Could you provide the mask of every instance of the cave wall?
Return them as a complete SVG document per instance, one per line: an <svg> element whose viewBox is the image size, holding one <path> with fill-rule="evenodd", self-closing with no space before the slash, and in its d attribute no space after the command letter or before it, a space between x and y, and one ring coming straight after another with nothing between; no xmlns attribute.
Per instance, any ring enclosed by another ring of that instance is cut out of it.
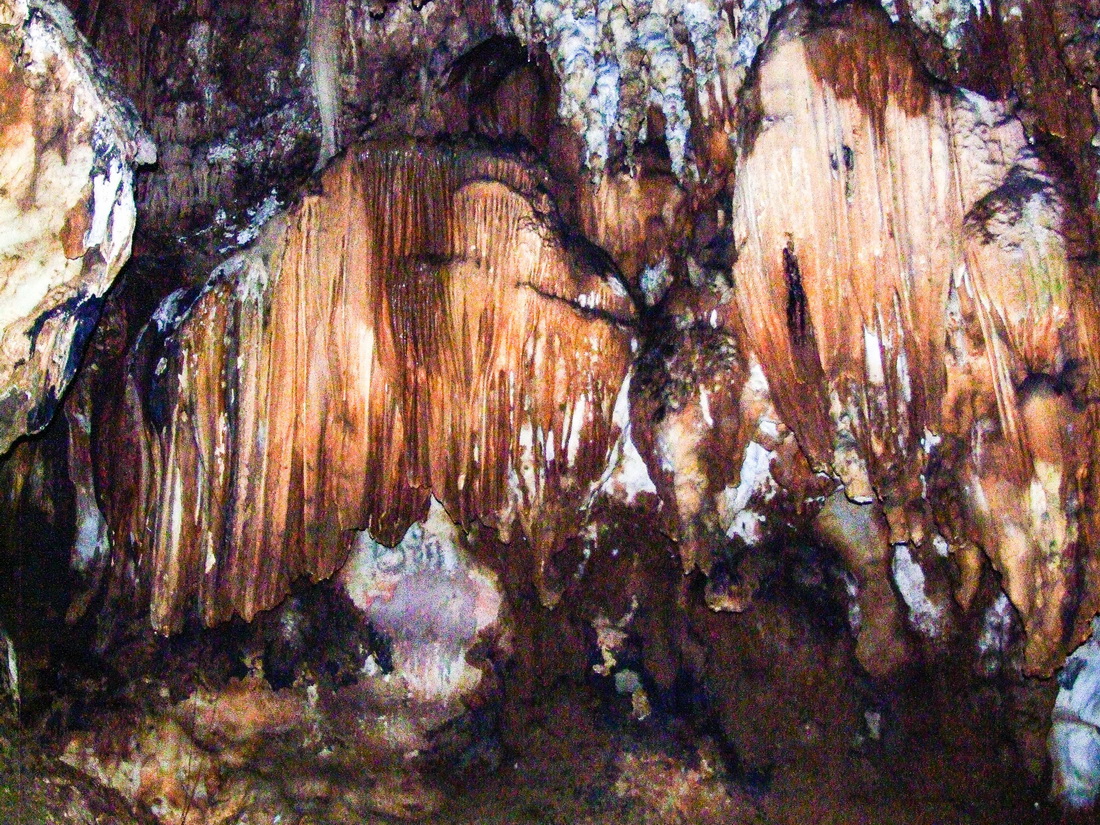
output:
<svg viewBox="0 0 1100 825"><path fill-rule="evenodd" d="M0 8L4 40L2 53L5 111L3 122L3 268L0 277L0 347L4 353L0 361L0 453L6 452L21 434L40 431L48 424L78 366L101 309L103 296L129 256L136 215L133 194L133 166L153 161L156 153L129 103L120 96L64 10L49 4L10 2Z"/></svg>
<svg viewBox="0 0 1100 825"><path fill-rule="evenodd" d="M199 295L174 293L158 308L156 336L128 377L130 403L106 439L115 447L125 439L137 453L100 449L119 469L107 468L108 516L118 553L135 555L149 580L155 628L165 632L179 627L194 595L199 595L204 620L211 625L238 613L246 619L279 603L297 578L328 579L346 558L354 531L367 531L384 544L395 544L435 497L463 526L479 521L506 536L522 535L536 560L538 587L553 601L553 578L544 572L554 552L581 527L585 505L614 441L613 407L628 364L634 307L594 250L562 236L536 191L538 172L506 157L463 146L363 143L326 169L317 191L267 229L248 252L225 263Z"/></svg>
<svg viewBox="0 0 1100 825"><path fill-rule="evenodd" d="M104 303L103 293L129 253L131 165L153 157L127 103L107 107L115 143L92 140L88 117L33 145L52 162L59 134L71 198L51 198L41 246L84 286L50 284L51 307L28 310L2 334L30 344L3 391L22 400L9 440L46 426L74 373L76 382L46 438L17 445L2 464L5 566L28 576L27 548L71 569L53 612L121 673L159 675L176 692L147 712L99 719L129 746L112 751L86 735L69 740L66 758L168 818L192 803L180 789L204 786L203 815L215 821L249 793L316 806L326 817L434 811L443 801L403 759L481 703L521 717L544 680L590 671L621 684L637 718L670 706L684 679L709 685L720 724L750 761L775 750L742 720L761 711L737 687L782 683L818 716L859 721L858 701L817 697L829 678L886 685L916 671L957 673L960 679L1049 677L1088 636L1100 596L1095 515L1097 393L1095 13L1089 3L519 3L368 3L315 0L260 9L236 2L159 5L73 0L69 8L157 143L159 162L135 176L136 256ZM368 759L320 756L343 724L391 712L406 732L360 731ZM52 267L20 247L8 283L21 289ZM174 744L142 782L119 784L158 737ZM377 793L338 811L342 775L368 776ZM241 728L188 714L186 703L223 707ZM809 624L828 615L829 636L800 649ZM784 657L825 681L766 671ZM432 752L445 762L477 736L464 733ZM310 741L309 768L287 768L300 738ZM308 623L311 610L335 619L332 639ZM291 651L279 673L256 647ZM801 721L783 717L778 741L796 741ZM216 754L201 776L185 766L195 753ZM86 369L75 372L85 341L98 321ZM77 212L108 234L73 229ZM52 661L30 655L44 685ZM339 668L302 653L313 643ZM755 643L742 620L768 626ZM100 190L118 215L100 218ZM63 81L49 104L69 106Z"/></svg>

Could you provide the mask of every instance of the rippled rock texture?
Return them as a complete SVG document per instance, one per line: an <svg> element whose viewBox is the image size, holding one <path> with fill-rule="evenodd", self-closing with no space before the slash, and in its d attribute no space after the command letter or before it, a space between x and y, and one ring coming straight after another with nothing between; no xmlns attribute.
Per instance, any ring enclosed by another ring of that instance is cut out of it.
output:
<svg viewBox="0 0 1100 825"><path fill-rule="evenodd" d="M125 722L115 738L128 744L108 752L78 738L65 757L171 820L189 806L213 823L251 794L316 808L339 820L338 807L408 816L439 807L439 793L417 780L417 761L440 746L440 729L467 726L469 705L500 687L488 661L506 659L508 624L498 577L466 551L470 530L489 529L531 560L530 574L544 601L555 603L563 587L553 557L579 532L623 423L613 416L629 363L634 310L623 287L594 248L564 231L534 167L519 159L467 144L403 142L358 144L326 169L312 193L270 223L252 246L219 266L203 289L171 293L138 338L125 367L126 398L100 431L98 475L111 539L110 575L130 576L117 585L147 596L154 627L164 633L179 631L195 611L208 626L278 608L279 649L249 673L158 710L148 728L139 718ZM325 629L315 607L295 609L285 600L298 580L336 579ZM324 632L350 663L331 673L334 653L297 667L295 660L313 655Z"/></svg>
<svg viewBox="0 0 1100 825"><path fill-rule="evenodd" d="M433 495L464 527L477 520L509 536L520 533L536 560L536 580L547 602L556 598L547 568L554 553L581 526L584 508L614 440L613 407L629 363L633 306L595 251L557 231L551 204L537 192L537 171L482 150L445 146L367 144L353 149L320 177L319 190L269 226L249 251L222 264L199 294L174 293L162 304L138 349L140 362L131 364L129 400L113 443L135 451L103 453L116 467L107 514L119 553L133 554L150 590L154 625L165 632L179 626L195 595L208 624L241 614L246 620L281 601L296 578L327 579L344 563L356 530L392 545L424 514Z"/></svg>

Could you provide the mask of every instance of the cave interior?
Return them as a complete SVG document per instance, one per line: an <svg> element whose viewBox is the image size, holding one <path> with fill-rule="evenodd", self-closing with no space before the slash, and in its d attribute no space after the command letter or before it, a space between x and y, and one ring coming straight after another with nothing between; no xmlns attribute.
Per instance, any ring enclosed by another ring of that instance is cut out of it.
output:
<svg viewBox="0 0 1100 825"><path fill-rule="evenodd" d="M0 0L0 823L159 825L543 824L1034 823L1100 822L1100 511L1100 2L1089 0Z"/></svg>

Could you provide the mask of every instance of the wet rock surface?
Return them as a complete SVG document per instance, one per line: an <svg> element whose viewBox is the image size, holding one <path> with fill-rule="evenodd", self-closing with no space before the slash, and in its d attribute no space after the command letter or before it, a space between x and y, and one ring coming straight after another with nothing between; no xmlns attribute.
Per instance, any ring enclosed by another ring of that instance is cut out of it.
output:
<svg viewBox="0 0 1100 825"><path fill-rule="evenodd" d="M133 166L155 161L155 150L132 108L113 85L62 6L24 1L0 5L0 81L4 107L0 131L0 261L0 454L6 453L17 437L42 430L49 423L77 369L102 308L103 296L128 258L136 218L133 193Z"/></svg>
<svg viewBox="0 0 1100 825"><path fill-rule="evenodd" d="M65 218L51 194L42 253L6 257L18 273L58 253L95 286L53 285L23 369L0 390L49 401L16 413L11 437L39 428L0 461L0 620L18 657L4 683L37 743L163 823L516 822L1046 822L1061 816L1046 789L1086 818L1100 781L1092 721L1091 621L1100 604L1095 514L1099 318L1095 290L1095 9L1089 4L678 2L400 3L316 0L257 9L238 2L157 4L72 1L75 23L97 47L157 141L160 162L136 176L137 255L106 294L130 247L129 165L150 155L123 103L108 154L74 177L88 128L46 130L52 106L29 106L31 145L79 195L90 226ZM15 44L37 20L79 56L84 48L54 9L13 6L3 36ZM36 203L12 195L13 213L33 229ZM32 807L48 797L10 771ZM93 58L71 62L101 86Z"/></svg>
<svg viewBox="0 0 1100 825"><path fill-rule="evenodd" d="M583 523L585 507L617 432L612 413L627 367L634 312L625 289L590 245L561 233L552 206L538 190L538 171L508 156L470 147L411 143L359 145L325 171L317 194L308 196L284 218L274 220L252 248L220 266L200 293L175 292L163 302L142 337L125 379L130 383L120 428L130 451L100 450L112 503L107 512L117 555L133 558L150 594L154 624L162 632L178 627L196 594L209 625L237 613L247 619L279 602L297 578L328 579L346 559L356 530L392 546L427 511L432 495L467 529L476 519L506 539L521 535L535 560L536 583L548 604L556 598L551 558Z"/></svg>

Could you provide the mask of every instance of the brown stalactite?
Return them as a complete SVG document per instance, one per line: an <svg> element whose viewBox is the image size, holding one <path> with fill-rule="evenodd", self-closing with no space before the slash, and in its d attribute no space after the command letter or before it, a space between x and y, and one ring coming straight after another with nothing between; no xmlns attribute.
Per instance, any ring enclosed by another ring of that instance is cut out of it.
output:
<svg viewBox="0 0 1100 825"><path fill-rule="evenodd" d="M898 651L904 631L895 604L930 638L950 638L953 612L943 551L955 549L966 572L955 588L967 605L978 583L972 548L982 547L1024 622L1028 669L1048 674L1087 633L1092 612L1094 555L1083 538L1095 529L1080 502L1093 482L1095 411L1088 400L1098 323L1091 268L1075 257L1078 235L1053 175L1029 147L1022 128L997 105L969 93L950 92L930 79L877 12L853 4L829 12L791 11L771 35L746 96L758 127L744 133L731 193L735 257L728 283L676 294L667 308L675 320L732 335L732 352L709 364L688 360L702 339L684 337L656 348L657 373L644 369L635 394L634 433L663 497L674 504L670 527L680 539L685 568L711 569L714 549L728 539L756 544L782 523L808 525L823 499L822 474L842 484L848 499L871 508L882 535L870 542L846 531L847 515L814 529L845 556L860 585L865 623L858 658L872 672L886 672L906 661ZM903 581L920 580L919 595ZM741 426L730 433L729 415Z"/></svg>
<svg viewBox="0 0 1100 825"><path fill-rule="evenodd" d="M110 512L118 552L133 552L151 577L153 626L165 631L178 627L195 595L209 624L239 613L247 619L279 602L297 578L326 579L344 562L352 530L368 530L382 542L395 543L435 496L462 525L484 520L507 535L516 519L537 557L536 576L546 600L555 598L547 570L551 557L581 525L585 502L613 443L612 406L627 369L633 312L630 302L586 250L562 237L535 191L539 175L520 163L479 150L408 143L359 145L325 172L315 193L266 230L254 249L226 263L172 331L172 352L154 367L168 400L163 423L150 422L138 402L128 406L142 459L134 455L101 453L120 471L107 486L120 485L136 463L149 469L128 486L133 504ZM150 390L130 386L136 398Z"/></svg>
<svg viewBox="0 0 1100 825"><path fill-rule="evenodd" d="M955 466L956 480L971 497L965 524L938 527L975 538L998 569L1029 633L1028 667L1047 673L1080 637L1087 615L1067 635L1065 610L1075 611L1078 559L1090 554L1078 539L1079 485L1093 470L1092 427L1070 414L1071 397L1064 393L1041 405L1017 391L1029 375L1057 374L1070 363L1093 363L1098 322L1090 272L1072 259L1061 229L1065 207L1018 126L975 96L945 94L934 86L877 15L851 5L833 13L828 24L792 21L773 35L759 69L760 128L738 168L734 190L734 221L739 253L732 279L751 350L758 353L779 413L817 466L831 468L854 501L881 501L890 522L890 543L920 546L934 533L918 484L930 454L929 437L970 440L973 471ZM793 291L790 256L773 250L797 248L800 278L818 346L807 370L788 331ZM958 415L959 395L994 402L980 422ZM977 352L944 351L953 334L977 343ZM1068 434L1087 446L1071 458L1057 446ZM952 332L952 300L972 326Z"/></svg>

